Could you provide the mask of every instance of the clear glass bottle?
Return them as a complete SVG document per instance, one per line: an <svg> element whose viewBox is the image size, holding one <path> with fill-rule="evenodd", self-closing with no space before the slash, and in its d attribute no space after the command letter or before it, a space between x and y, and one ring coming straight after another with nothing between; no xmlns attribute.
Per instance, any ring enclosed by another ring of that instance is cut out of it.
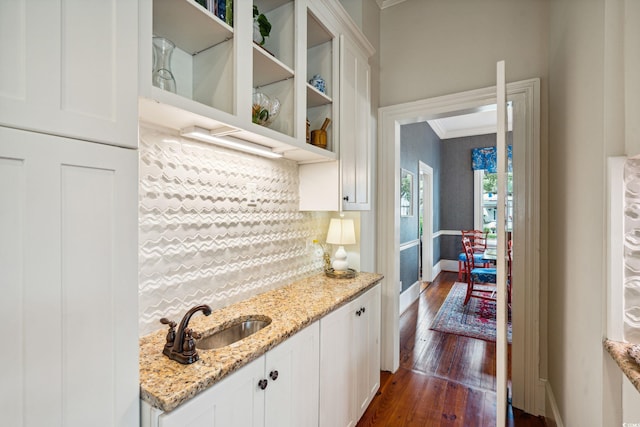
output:
<svg viewBox="0 0 640 427"><path fill-rule="evenodd" d="M171 58L175 45L168 39L161 37L153 37L153 57L154 63L153 67L152 84L157 87L164 90L176 93L176 82L171 69Z"/></svg>

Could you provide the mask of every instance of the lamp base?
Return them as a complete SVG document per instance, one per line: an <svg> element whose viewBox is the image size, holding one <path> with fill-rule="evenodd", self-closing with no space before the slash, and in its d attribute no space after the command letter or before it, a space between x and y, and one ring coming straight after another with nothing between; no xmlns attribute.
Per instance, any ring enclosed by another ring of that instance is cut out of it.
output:
<svg viewBox="0 0 640 427"><path fill-rule="evenodd" d="M329 269L324 271L326 276L331 278L346 279L354 278L357 276L357 272L353 269L349 269L342 271L337 271L332 268Z"/></svg>
<svg viewBox="0 0 640 427"><path fill-rule="evenodd" d="M347 254L344 248L344 246L340 245L335 253L333 263L332 261L332 266L335 271L347 271L348 267Z"/></svg>

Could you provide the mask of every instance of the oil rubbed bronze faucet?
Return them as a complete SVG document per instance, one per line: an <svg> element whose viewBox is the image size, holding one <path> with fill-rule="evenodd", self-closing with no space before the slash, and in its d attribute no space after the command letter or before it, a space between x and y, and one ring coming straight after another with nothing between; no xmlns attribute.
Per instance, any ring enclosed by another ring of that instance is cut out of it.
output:
<svg viewBox="0 0 640 427"><path fill-rule="evenodd" d="M179 325L177 331L175 329L176 323L165 318L160 319L160 323L169 325L169 329L166 339L166 343L163 349L163 354L171 359L183 364L191 364L200 359L195 348L195 339L199 338L199 334L187 327L190 319L197 311L201 311L207 316L211 314L211 308L207 305L202 304L194 307L187 311Z"/></svg>

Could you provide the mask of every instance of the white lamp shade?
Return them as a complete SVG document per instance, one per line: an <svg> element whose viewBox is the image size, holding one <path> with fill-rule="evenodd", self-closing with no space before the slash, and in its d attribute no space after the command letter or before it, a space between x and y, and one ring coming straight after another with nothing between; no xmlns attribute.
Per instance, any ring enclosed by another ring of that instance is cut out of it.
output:
<svg viewBox="0 0 640 427"><path fill-rule="evenodd" d="M329 229L327 235L326 242L330 244L344 245L355 244L356 240L354 228L354 224L352 219L334 218L330 222Z"/></svg>

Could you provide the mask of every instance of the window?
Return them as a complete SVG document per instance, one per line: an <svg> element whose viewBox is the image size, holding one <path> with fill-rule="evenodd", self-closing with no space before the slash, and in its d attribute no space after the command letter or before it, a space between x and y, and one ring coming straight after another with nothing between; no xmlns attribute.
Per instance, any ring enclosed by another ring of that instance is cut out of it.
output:
<svg viewBox="0 0 640 427"><path fill-rule="evenodd" d="M474 228L489 232L488 238L492 240L496 239L497 203L497 174L479 169L474 171ZM507 232L512 232L513 214L513 177L512 172L508 172L507 177L507 197L506 214L507 222L505 227Z"/></svg>

